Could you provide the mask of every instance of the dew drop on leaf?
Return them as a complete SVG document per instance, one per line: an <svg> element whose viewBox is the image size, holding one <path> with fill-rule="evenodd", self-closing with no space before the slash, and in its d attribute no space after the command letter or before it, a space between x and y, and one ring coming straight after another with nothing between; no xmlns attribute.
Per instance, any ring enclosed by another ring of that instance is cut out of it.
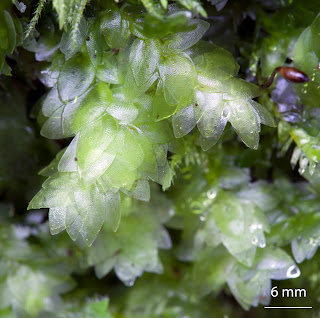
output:
<svg viewBox="0 0 320 318"><path fill-rule="evenodd" d="M299 268L295 265L293 265L289 267L287 271L286 276L289 278L296 278L300 276L300 272Z"/></svg>

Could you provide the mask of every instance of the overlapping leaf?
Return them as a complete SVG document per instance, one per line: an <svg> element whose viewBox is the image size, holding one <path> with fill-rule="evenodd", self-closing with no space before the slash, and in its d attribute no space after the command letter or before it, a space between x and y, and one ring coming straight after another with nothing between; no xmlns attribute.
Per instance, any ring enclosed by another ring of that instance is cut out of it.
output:
<svg viewBox="0 0 320 318"><path fill-rule="evenodd" d="M228 121L229 121L240 137L247 146L255 149L258 147L260 127L261 123L271 126L276 126L270 113L262 106L251 99L259 95L259 91L258 87L233 77L237 73L238 67L231 56L227 53L223 53L222 49L200 42L188 51L195 64L198 74L198 82L199 82L193 103L189 106L181 109L177 114L173 116L173 126L176 138L187 134L196 124L202 136L200 140L203 149L207 150L217 142L221 135Z"/></svg>
<svg viewBox="0 0 320 318"><path fill-rule="evenodd" d="M156 273L161 273L163 269L158 254L158 248L171 248L171 241L169 235L157 219L155 214L150 214L149 211L138 211L122 217L121 226L115 236L107 225L105 226L100 235L94 244L88 251L88 261L90 265L94 265L96 274L99 278L103 277L113 269L120 280L129 286L133 285L136 278L142 275L144 271Z"/></svg>

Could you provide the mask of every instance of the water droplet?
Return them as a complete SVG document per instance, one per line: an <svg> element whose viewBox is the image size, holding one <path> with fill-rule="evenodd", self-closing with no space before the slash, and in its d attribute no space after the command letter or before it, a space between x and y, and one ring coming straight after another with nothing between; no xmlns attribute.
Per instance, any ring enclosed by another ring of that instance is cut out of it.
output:
<svg viewBox="0 0 320 318"><path fill-rule="evenodd" d="M258 240L257 237L254 237L254 239L253 237L251 241L253 245L257 245L258 244Z"/></svg>
<svg viewBox="0 0 320 318"><path fill-rule="evenodd" d="M125 282L125 285L129 287L132 287L134 284L134 280L129 280Z"/></svg>
<svg viewBox="0 0 320 318"><path fill-rule="evenodd" d="M298 170L301 175L304 174L305 170L304 168L299 168Z"/></svg>
<svg viewBox="0 0 320 318"><path fill-rule="evenodd" d="M216 189L211 190L207 191L207 195L208 199L214 199L216 197L217 193Z"/></svg>
<svg viewBox="0 0 320 318"><path fill-rule="evenodd" d="M250 225L249 229L250 233L253 233L257 228L257 224L253 224L251 225Z"/></svg>
<svg viewBox="0 0 320 318"><path fill-rule="evenodd" d="M266 247L266 243L265 242L261 242L259 245L260 248L265 248Z"/></svg>
<svg viewBox="0 0 320 318"><path fill-rule="evenodd" d="M203 215L202 216L201 214L200 219L203 223L206 219L207 218Z"/></svg>
<svg viewBox="0 0 320 318"><path fill-rule="evenodd" d="M174 209L170 209L168 213L170 215L168 216L173 216L175 214Z"/></svg>
<svg viewBox="0 0 320 318"><path fill-rule="evenodd" d="M300 272L299 268L295 265L293 265L289 267L287 271L286 276L289 278L296 278L300 276Z"/></svg>

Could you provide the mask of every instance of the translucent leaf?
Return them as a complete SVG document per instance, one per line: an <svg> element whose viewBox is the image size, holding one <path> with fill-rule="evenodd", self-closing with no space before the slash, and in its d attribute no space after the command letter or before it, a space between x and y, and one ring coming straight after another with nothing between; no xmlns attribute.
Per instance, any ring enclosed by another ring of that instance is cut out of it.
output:
<svg viewBox="0 0 320 318"><path fill-rule="evenodd" d="M120 193L118 192L114 193L110 192L106 192L108 193L105 193L105 206L106 204L105 211L105 219L106 221L113 231L117 231L118 228L120 223L121 213L121 206Z"/></svg>
<svg viewBox="0 0 320 318"><path fill-rule="evenodd" d="M112 163L105 173L100 177L100 181L104 187L111 189L112 191L116 191L120 188L122 188L129 192L138 176L137 172L137 168L132 166L126 161L119 156L116 156Z"/></svg>
<svg viewBox="0 0 320 318"><path fill-rule="evenodd" d="M66 211L66 207L51 207L49 211L49 218L50 230L51 234L55 235L65 230L65 220L64 222Z"/></svg>
<svg viewBox="0 0 320 318"><path fill-rule="evenodd" d="M65 55L65 59L68 60L78 52L79 52L85 39L87 26L86 21L84 17L82 17L79 24L79 28L77 29L75 35L76 33L75 41L73 41L73 33L71 29L68 33L64 32L61 39L60 48L61 52Z"/></svg>
<svg viewBox="0 0 320 318"><path fill-rule="evenodd" d="M64 133L63 131L62 116L64 110L64 106L61 106L61 107L57 109L45 123L42 128L40 132L41 135L47 138L52 139L61 139L67 137Z"/></svg>
<svg viewBox="0 0 320 318"><path fill-rule="evenodd" d="M72 189L68 190L64 189L53 189L46 191L43 189L41 189L34 198L33 198L28 206L28 210L31 209L37 209L51 207L65 207L74 204L73 193Z"/></svg>
<svg viewBox="0 0 320 318"><path fill-rule="evenodd" d="M149 80L155 71L159 63L161 51L160 42L157 40L152 39L148 40L144 40L136 39L132 45L131 48L129 59L130 66L136 83L138 87L140 87Z"/></svg>
<svg viewBox="0 0 320 318"><path fill-rule="evenodd" d="M271 285L270 278L264 272L254 271L247 279L248 271L242 271L239 273L234 273L229 276L227 282L230 289L233 295L236 299L241 305L244 309L249 310L250 306L254 304L257 306L259 302L263 303L265 305L269 304L270 299L270 295ZM263 298L264 295L267 298Z"/></svg>
<svg viewBox="0 0 320 318"><path fill-rule="evenodd" d="M110 9L107 13L103 15L101 20L100 27L101 32L104 36L108 44L112 48L120 48L128 38L130 34L128 20L122 19L120 11L115 5L110 5Z"/></svg>
<svg viewBox="0 0 320 318"><path fill-rule="evenodd" d="M153 109L152 115L152 119L155 120L161 120L165 118L167 118L174 114L176 111L177 107L178 106L174 105L173 106L168 104L165 98L164 91L163 81L159 79L157 86L156 92L154 97L152 101L152 111Z"/></svg>
<svg viewBox="0 0 320 318"><path fill-rule="evenodd" d="M186 52L190 57L193 61L198 72L200 77L201 76L208 78L213 81L219 81L228 79L231 76L235 76L238 72L240 67L236 62L232 54L226 50L213 44L204 41L200 41L195 45L187 50Z"/></svg>
<svg viewBox="0 0 320 318"><path fill-rule="evenodd" d="M115 231L119 224L120 215L119 204L119 194L109 193L105 194L98 191L96 187L90 189L91 191L84 190L75 192L76 207L84 225L79 229L79 234L81 234L85 240L88 245L90 246L99 232L102 225L105 220L111 221L110 225Z"/></svg>
<svg viewBox="0 0 320 318"><path fill-rule="evenodd" d="M195 27L195 29L191 31L185 32L181 32L168 36L165 42L165 46L166 44L170 50L185 50L189 48L198 42L203 36L205 32L206 32L210 25L208 22L198 19L194 19L190 21L189 26Z"/></svg>
<svg viewBox="0 0 320 318"><path fill-rule="evenodd" d="M242 250L239 252L235 251L240 247L239 244L239 240L232 239L228 237L221 235L222 241L223 243L231 254L237 259L237 261L246 266L251 267L253 263L255 256L256 252L256 248L254 247Z"/></svg>
<svg viewBox="0 0 320 318"><path fill-rule="evenodd" d="M58 166L59 162L67 148L65 148L60 151L59 152L56 156L54 160L46 167L39 172L39 175L46 176L48 177L52 175L57 172L58 172Z"/></svg>
<svg viewBox="0 0 320 318"><path fill-rule="evenodd" d="M173 12L167 16L164 16L162 19L150 14L146 14L143 25L143 28L142 32L146 37L151 38L155 37L160 38L164 38L176 32L184 32L188 30L193 30L194 26L190 26L189 23L192 16L189 11L177 11Z"/></svg>
<svg viewBox="0 0 320 318"><path fill-rule="evenodd" d="M85 188L89 186L97 180L109 167L112 163L116 155L113 150L109 149L106 150L106 151L102 153L102 155L85 170L81 170L81 179L80 177L81 186Z"/></svg>
<svg viewBox="0 0 320 318"><path fill-rule="evenodd" d="M172 54L174 55L169 55L164 59L163 63L159 65L160 76L163 82L164 95L166 100L169 105L175 105L180 106L180 108L188 106L192 101L194 95L194 91L197 80L197 74L193 64L189 57L187 55L179 54Z"/></svg>
<svg viewBox="0 0 320 318"><path fill-rule="evenodd" d="M142 95L141 95L138 100L135 100L134 103L139 110L139 116L134 120L134 124L137 125L145 124L150 123L153 121L151 117L152 111L152 104L153 98L150 96L146 94Z"/></svg>
<svg viewBox="0 0 320 318"><path fill-rule="evenodd" d="M206 151L216 144L221 136L228 120L229 119L225 116L222 116L218 124L215 128L215 130L213 134L210 137L206 138L201 135L200 140L200 144L203 150Z"/></svg>
<svg viewBox="0 0 320 318"><path fill-rule="evenodd" d="M95 197L95 204L93 204L93 198L89 197L94 195L84 190L82 191L77 191L74 193L76 204L76 206L71 208L71 207L66 208L65 221L65 226L68 233L73 240L76 240L79 234L84 238L87 245L90 246L93 242L100 230L103 222L102 211L98 210L99 201L100 197Z"/></svg>
<svg viewBox="0 0 320 318"><path fill-rule="evenodd" d="M115 273L120 280L127 286L132 286L134 282L135 278L141 276L143 272L143 269L138 266L133 266L132 262L127 261L123 259L120 263L115 266Z"/></svg>
<svg viewBox="0 0 320 318"><path fill-rule="evenodd" d="M45 190L49 191L53 189L59 189L57 190L63 189L76 188L79 184L79 175L76 173L61 173L59 172L51 176L44 182L42 186Z"/></svg>
<svg viewBox="0 0 320 318"><path fill-rule="evenodd" d="M142 138L139 138L139 131L133 128L122 129L123 134L118 134L117 138L114 141L111 146L127 163L133 169L137 169L142 163L144 159L144 152L141 144ZM151 149L151 144L150 147Z"/></svg>
<svg viewBox="0 0 320 318"><path fill-rule="evenodd" d="M89 87L93 80L95 75L95 71L94 67L88 58L85 57L80 54L77 54L66 62L62 68L58 80L58 89L60 96L63 101L71 100L80 95L84 93Z"/></svg>
<svg viewBox="0 0 320 318"><path fill-rule="evenodd" d="M117 123L113 118L108 115L104 115L101 119L97 121L93 124L88 126L85 130L80 132L79 140L77 146L77 163L81 169L86 170L96 158L99 158L100 156L107 148L114 139L117 133L118 128Z"/></svg>
<svg viewBox="0 0 320 318"><path fill-rule="evenodd" d="M247 266L252 266L256 251L256 247L264 248L266 245L263 231L268 229L264 227L263 220L260 221L260 215L251 203L242 201L235 197L222 192L212 207L210 218L212 217L220 232L219 236L221 241L231 254L238 259L238 261Z"/></svg>
<svg viewBox="0 0 320 318"><path fill-rule="evenodd" d="M306 235L300 236L296 239L291 242L292 253L296 261L296 262L300 263L304 261L306 259L310 259L313 257L317 250L320 242L320 233L319 228L317 228Z"/></svg>
<svg viewBox="0 0 320 318"><path fill-rule="evenodd" d="M207 138L211 136L215 133L216 127L218 127L222 117L226 113L224 117L228 117L228 109L224 110L225 106L224 102L222 98L222 94L218 93L204 93L200 91L197 91L196 96L196 102L194 105L194 112L197 123L198 128L200 132L203 137Z"/></svg>
<svg viewBox="0 0 320 318"><path fill-rule="evenodd" d="M104 52L103 55L101 63L97 68L97 73L96 75L98 79L107 83L116 84L120 84L120 81L118 73L118 69L117 64L118 66L117 60L114 54L113 55L111 51L109 52Z"/></svg>
<svg viewBox="0 0 320 318"><path fill-rule="evenodd" d="M119 120L119 123L123 123L128 124L133 122L137 117L139 113L139 111L135 104L127 101L123 101L115 98L114 100L107 110L110 115L116 119Z"/></svg>
<svg viewBox="0 0 320 318"><path fill-rule="evenodd" d="M139 132L135 134L136 143L137 141L143 152L143 160L140 165L139 168L141 170L147 172L147 173L152 175L156 173L157 169L156 160L155 155L153 150L153 146L149 138L144 134L140 131L137 131Z"/></svg>
<svg viewBox="0 0 320 318"><path fill-rule="evenodd" d="M274 194L268 185L263 182L257 181L259 182L251 183L249 186L242 189L238 193L238 197L244 200L247 200L253 203L258 206L260 210L265 211L271 211L275 209L279 203L279 198L274 196ZM246 183L248 180L248 176L246 176ZM235 174L235 172L231 173ZM261 222L264 223L266 222Z"/></svg>
<svg viewBox="0 0 320 318"><path fill-rule="evenodd" d="M166 162L165 166L159 167L159 177L158 184L159 182L162 186L163 191L164 191L170 187L172 182L173 174L167 161Z"/></svg>
<svg viewBox="0 0 320 318"><path fill-rule="evenodd" d="M259 139L260 123L259 118L257 118L257 115L250 103L242 100L236 100L232 101L229 101L228 104L230 111L230 115L229 120L231 124L236 131L239 136L246 145L251 148L256 149L258 148Z"/></svg>
<svg viewBox="0 0 320 318"><path fill-rule="evenodd" d="M124 191L124 193L125 193L133 198L144 201L149 201L150 199L150 186L148 181L146 180L137 180L137 182L135 186L128 192L129 191Z"/></svg>
<svg viewBox="0 0 320 318"><path fill-rule="evenodd" d="M231 99L243 99L247 100L261 95L262 91L262 89L258 86L241 79L231 77L229 83L230 88ZM227 99L226 97L223 98Z"/></svg>
<svg viewBox="0 0 320 318"><path fill-rule="evenodd" d="M106 260L105 261L100 263L95 266L95 272L96 276L100 279L107 275L113 268L116 261L115 259L110 258Z"/></svg>
<svg viewBox="0 0 320 318"><path fill-rule="evenodd" d="M154 145L153 147L155 155L156 155L156 159L159 166L164 166L166 164L167 160L167 151L162 147L164 146L158 145Z"/></svg>
<svg viewBox="0 0 320 318"><path fill-rule="evenodd" d="M60 71L65 62L64 58L62 54L60 55L59 53L59 55L55 57L50 66L45 67L40 67L40 74L38 75L40 80L45 86L49 87L53 87L56 85Z"/></svg>
<svg viewBox="0 0 320 318"><path fill-rule="evenodd" d="M221 201L221 203L216 205L212 212L216 223L221 232L228 236L232 236L234 237L243 234L244 230L244 212L242 207L237 200L233 200L229 197L225 198L223 205Z"/></svg>
<svg viewBox="0 0 320 318"><path fill-rule="evenodd" d="M102 82L98 82L84 97L79 105L76 110L74 115L69 119L70 125L70 130L73 132L78 132L82 128L91 123L97 120L108 108L112 101L112 93L108 85Z"/></svg>
<svg viewBox="0 0 320 318"><path fill-rule="evenodd" d="M165 231L153 215L144 211L144 206L139 205L136 211L125 211L119 228L116 236L105 226L94 245L88 251L88 261L90 265L94 265L96 273L100 278L104 276L114 267L115 273L125 285L132 286L136 278L146 271L160 273L162 269L158 256L157 239L153 232L162 230ZM108 244L104 245L107 240Z"/></svg>
<svg viewBox="0 0 320 318"><path fill-rule="evenodd" d="M260 270L268 270L270 273L270 278L279 280L281 279L285 279L297 277L300 275L300 272L289 255L283 250L279 248L265 248L257 267Z"/></svg>
<svg viewBox="0 0 320 318"><path fill-rule="evenodd" d="M77 134L66 149L58 165L58 170L61 172L77 172L78 170L78 166L77 162L78 158L76 157L77 153L77 146L79 138L79 134Z"/></svg>
<svg viewBox="0 0 320 318"><path fill-rule="evenodd" d="M131 69L129 69L126 75L124 85L124 92L126 96L127 99L136 99L147 91L151 86L158 78L158 72L153 73L153 75L139 87L136 82L135 80Z"/></svg>
<svg viewBox="0 0 320 318"><path fill-rule="evenodd" d="M101 63L103 55L103 49L102 38L101 36L99 23L95 22L89 26L88 35L86 38L86 45L89 57L93 65L96 67Z"/></svg>
<svg viewBox="0 0 320 318"><path fill-rule="evenodd" d="M154 123L150 124L144 125L139 126L139 127L150 140L152 144L163 144L168 142L174 139L174 137L172 129L170 126L168 121L162 121Z"/></svg>
<svg viewBox="0 0 320 318"><path fill-rule="evenodd" d="M74 283L67 275L60 273L56 273L37 268L32 267L25 264L19 264L14 272L8 277L7 284L7 292L11 297L12 306L16 309L11 313L22 313L24 317L36 317L40 311L48 311L56 305L60 293L64 293L70 290L74 287ZM22 283L27 288L21 288Z"/></svg>
<svg viewBox="0 0 320 318"><path fill-rule="evenodd" d="M107 193L108 194L100 193L96 187L92 187L85 190L75 190L74 195L75 205L69 206L62 208L50 209L49 216L51 234L56 234L65 228L73 240L76 240L79 234L81 235L88 246L92 244L100 230L102 225L105 220L110 222L110 226L114 229L118 227L120 215L119 204L119 194Z"/></svg>
<svg viewBox="0 0 320 318"><path fill-rule="evenodd" d="M60 99L59 94L57 88L57 86L54 86L49 92L44 100L42 104L42 111L45 116L49 117L59 108L63 105L63 103Z"/></svg>
<svg viewBox="0 0 320 318"><path fill-rule="evenodd" d="M128 63L130 54L130 50L135 38L132 36L133 37L129 37L129 38L124 45L124 46L119 49L116 50L114 56L116 58L117 64L119 83L123 84L125 82L125 78L130 68L128 67Z"/></svg>
<svg viewBox="0 0 320 318"><path fill-rule="evenodd" d="M257 113L260 119L260 122L265 125L272 127L276 127L276 123L275 123L274 119L267 109L260 104L254 101L251 101L251 105L252 105L254 109Z"/></svg>
<svg viewBox="0 0 320 318"><path fill-rule="evenodd" d="M294 50L294 58L295 62L299 63L299 61L303 60L307 51L312 51L313 45L313 36L312 31L310 27L307 27L301 34L298 39L295 45Z"/></svg>
<svg viewBox="0 0 320 318"><path fill-rule="evenodd" d="M172 115L172 124L175 137L178 138L182 137L187 134L193 129L196 124L196 122L194 114L193 105L180 109L173 117Z"/></svg>

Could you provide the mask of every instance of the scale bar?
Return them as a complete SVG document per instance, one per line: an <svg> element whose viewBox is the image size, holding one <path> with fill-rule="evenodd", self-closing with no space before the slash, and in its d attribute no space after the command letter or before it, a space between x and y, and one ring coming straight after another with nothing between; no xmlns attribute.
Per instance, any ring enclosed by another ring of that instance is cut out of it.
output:
<svg viewBox="0 0 320 318"><path fill-rule="evenodd" d="M263 307L266 309L312 309L312 307L298 307L292 306L294 307Z"/></svg>

